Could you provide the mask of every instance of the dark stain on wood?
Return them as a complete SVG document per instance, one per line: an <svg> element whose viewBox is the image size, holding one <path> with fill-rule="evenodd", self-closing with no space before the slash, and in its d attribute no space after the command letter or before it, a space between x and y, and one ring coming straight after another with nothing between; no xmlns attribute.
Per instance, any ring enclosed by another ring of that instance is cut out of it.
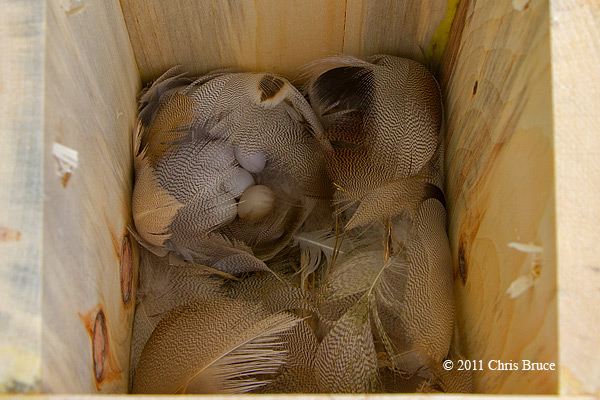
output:
<svg viewBox="0 0 600 400"><path fill-rule="evenodd" d="M486 212L476 212L470 213L465 217L464 222L460 230L460 236L458 246L458 256L456 262L458 275L461 279L463 286L466 284L469 272L470 251L472 243L476 240L477 235Z"/></svg>
<svg viewBox="0 0 600 400"><path fill-rule="evenodd" d="M97 313L92 333L92 350L94 370L94 374L96 382L100 383L104 378L106 360L107 334L106 323L103 311L101 310Z"/></svg>
<svg viewBox="0 0 600 400"><path fill-rule="evenodd" d="M130 235L127 231L123 237L121 246L120 259L120 277L122 300L126 306L130 304L132 299L134 278L133 255Z"/></svg>
<svg viewBox="0 0 600 400"><path fill-rule="evenodd" d="M119 268L120 286L123 304L127 307L131 306L133 304L132 300L134 296L135 267L134 266L132 242L130 233L126 228L120 238L113 230L108 216L104 212L105 221L108 228L115 256L116 256L119 262Z"/></svg>
<svg viewBox="0 0 600 400"><path fill-rule="evenodd" d="M478 81L475 81L473 88L472 95L475 96L477 92L478 86Z"/></svg>
<svg viewBox="0 0 600 400"><path fill-rule="evenodd" d="M92 368L93 368L96 387L99 390L104 383L122 378L122 371L117 367L117 363L115 358L111 351L108 329L108 322L102 305L99 304L84 315L80 313L78 314L91 338L92 352Z"/></svg>
<svg viewBox="0 0 600 400"><path fill-rule="evenodd" d="M10 241L20 241L21 237L21 233L18 231L4 227L0 227L0 240L1 242Z"/></svg>
<svg viewBox="0 0 600 400"><path fill-rule="evenodd" d="M468 267L467 262L466 247L467 245L462 237L459 243L458 256L458 270L463 286L466 284L467 279Z"/></svg>
<svg viewBox="0 0 600 400"><path fill-rule="evenodd" d="M66 16L69 17L70 17L77 14L82 11L86 6L86 4L84 3L79 5L78 5L71 8L65 11Z"/></svg>
<svg viewBox="0 0 600 400"><path fill-rule="evenodd" d="M453 22L439 72L436 76L441 84L444 93L446 92L448 83L452 74L458 55L463 31L466 21L467 10L471 1L469 0L461 0Z"/></svg>
<svg viewBox="0 0 600 400"><path fill-rule="evenodd" d="M66 172L62 174L61 179L61 183L64 189L65 187L66 189L69 180L72 175L70 172Z"/></svg>

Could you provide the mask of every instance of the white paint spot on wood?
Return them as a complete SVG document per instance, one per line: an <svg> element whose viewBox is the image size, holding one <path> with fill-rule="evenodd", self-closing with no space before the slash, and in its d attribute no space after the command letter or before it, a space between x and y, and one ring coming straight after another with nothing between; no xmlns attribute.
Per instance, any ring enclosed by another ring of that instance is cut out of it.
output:
<svg viewBox="0 0 600 400"><path fill-rule="evenodd" d="M86 5L84 0L63 0L61 3L61 7L64 11L67 16L70 17L80 12L84 9Z"/></svg>
<svg viewBox="0 0 600 400"><path fill-rule="evenodd" d="M517 10L518 11L522 11L527 8L530 2L530 0L513 0L512 3L513 9Z"/></svg>
<svg viewBox="0 0 600 400"><path fill-rule="evenodd" d="M507 244L509 248L513 248L519 251L527 253L542 253L543 251L543 247L534 244L530 242L531 243L524 244L526 243L511 242Z"/></svg>
<svg viewBox="0 0 600 400"><path fill-rule="evenodd" d="M506 292L512 300L518 297L530 288L535 284L535 280L532 274L527 274L529 275L524 275L519 277L514 281L510 285Z"/></svg>
<svg viewBox="0 0 600 400"><path fill-rule="evenodd" d="M73 172L78 166L78 152L71 148L55 142L53 143L52 154L55 158L57 162L57 174L62 180L63 186L66 186L66 184Z"/></svg>
<svg viewBox="0 0 600 400"><path fill-rule="evenodd" d="M543 247L530 243L509 242L508 247L529 254L531 258L531 268L529 273L520 276L512 282L506 292L510 297L511 299L515 299L532 287L533 287L540 275L542 262L541 255L543 251Z"/></svg>

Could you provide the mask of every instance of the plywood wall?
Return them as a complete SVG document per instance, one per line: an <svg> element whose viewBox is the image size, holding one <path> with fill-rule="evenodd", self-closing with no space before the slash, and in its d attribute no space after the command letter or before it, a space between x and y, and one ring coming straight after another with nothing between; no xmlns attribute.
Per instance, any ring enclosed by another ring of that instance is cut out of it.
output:
<svg viewBox="0 0 600 400"><path fill-rule="evenodd" d="M35 392L39 390L41 379L40 361L41 336L41 304L42 250L43 172L42 158L43 150L43 98L44 76L43 72L44 36L44 1L29 0L20 2L0 1L0 106L0 391Z"/></svg>
<svg viewBox="0 0 600 400"><path fill-rule="evenodd" d="M276 0L238 1L210 0L198 2L193 0L162 1L158 0L122 0L123 11L137 61L143 80L153 79L173 65L179 64L192 71L202 73L217 68L234 67L252 70L269 70L295 77L303 63L334 54L344 53L363 56L379 53L401 54L424 61L431 38L446 14L446 2L438 0L415 1L317 0Z"/></svg>
<svg viewBox="0 0 600 400"><path fill-rule="evenodd" d="M597 72L600 64L600 8L597 1L581 0L551 1L553 119L554 123L556 200L557 206L557 238L559 309L559 360L561 367L559 382L561 394L569 395L585 393L600 396L600 331L598 327L600 320L600 137L600 77Z"/></svg>
<svg viewBox="0 0 600 400"><path fill-rule="evenodd" d="M42 390L46 393L77 393L122 392L127 391L129 342L135 298L130 286L135 280L135 249L125 236L126 225L130 220L130 204L132 181L132 132L136 116L136 95L141 85L118 1L88 1L52 0L47 3L46 78L44 136L44 184L43 253L44 264L42 305Z"/></svg>
<svg viewBox="0 0 600 400"><path fill-rule="evenodd" d="M500 393L557 393L558 371L523 371L523 360L557 364L557 318L554 153L550 51L550 19L548 2L543 0L490 2L463 1L460 5L442 72L448 122L446 170L446 185L449 214L449 233L455 269L458 325L462 335L465 357L483 361L483 370L474 373L477 392ZM490 361L497 367L496 361L508 364L516 363L518 370L496 371L487 366Z"/></svg>

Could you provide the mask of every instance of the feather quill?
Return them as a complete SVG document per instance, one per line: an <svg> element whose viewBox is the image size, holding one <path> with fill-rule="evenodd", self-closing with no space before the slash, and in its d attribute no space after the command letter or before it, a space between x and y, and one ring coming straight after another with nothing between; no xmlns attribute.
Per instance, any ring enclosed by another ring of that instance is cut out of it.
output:
<svg viewBox="0 0 600 400"><path fill-rule="evenodd" d="M286 312L270 314L256 304L224 298L182 305L169 311L157 326L145 346L139 361L133 384L133 393L244 393L255 389L270 382L265 377L276 375L285 363L287 354L284 345L286 333L299 323L300 319Z"/></svg>
<svg viewBox="0 0 600 400"><path fill-rule="evenodd" d="M136 373L136 367L145 344L157 325L167 312L176 307L195 301L209 300L218 296L223 292L222 288L223 280L217 278L208 272L189 266L171 266L167 257L159 257L145 249L140 249L140 286L138 290L136 308L133 325L130 358L130 385Z"/></svg>
<svg viewBox="0 0 600 400"><path fill-rule="evenodd" d="M286 339L284 346L288 353L286 363L283 367L279 375L268 384L254 391L253 393L315 393L319 392L316 378L314 364L315 354L318 348L317 338L312 330L306 320L303 320L285 335Z"/></svg>

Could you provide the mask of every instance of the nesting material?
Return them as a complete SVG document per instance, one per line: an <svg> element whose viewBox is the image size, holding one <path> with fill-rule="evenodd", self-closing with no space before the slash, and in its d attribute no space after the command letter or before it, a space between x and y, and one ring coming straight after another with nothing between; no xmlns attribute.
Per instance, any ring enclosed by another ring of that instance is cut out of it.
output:
<svg viewBox="0 0 600 400"><path fill-rule="evenodd" d="M415 61L380 54L366 60L343 56L317 61L306 67L304 91L309 102L284 77L268 74L216 72L194 80L171 69L142 94L136 153L136 180L133 209L137 235L149 252L142 253L142 289L134 325L132 355L132 390L137 393L167 393L470 392L472 384L469 371L445 371L443 361L461 359L458 338L454 335L453 285L443 189L443 113L439 89L433 75ZM171 266L166 256L171 251L188 262ZM224 272L214 275L199 263Z"/></svg>
<svg viewBox="0 0 600 400"><path fill-rule="evenodd" d="M325 197L330 190L325 165L322 128L302 94L284 78L273 74L216 72L194 80L174 68L168 71L144 91L140 99L139 123L135 149L135 181L132 205L136 235L145 247L161 256L173 251L189 262L204 263L228 273L268 270L263 263L284 248L312 210L316 200ZM238 200L245 193L246 197L238 209Z"/></svg>

